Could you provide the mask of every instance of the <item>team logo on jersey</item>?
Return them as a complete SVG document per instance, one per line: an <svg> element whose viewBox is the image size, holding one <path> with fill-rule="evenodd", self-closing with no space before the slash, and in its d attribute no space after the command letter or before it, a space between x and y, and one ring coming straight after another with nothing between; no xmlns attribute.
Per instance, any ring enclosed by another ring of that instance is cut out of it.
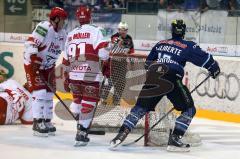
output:
<svg viewBox="0 0 240 159"><path fill-rule="evenodd" d="M95 87L93 86L86 86L85 89L86 92L90 94L94 93L95 91Z"/></svg>
<svg viewBox="0 0 240 159"><path fill-rule="evenodd" d="M59 41L63 41L64 39L64 37L62 36L58 36L60 37L55 37L55 39Z"/></svg>
<svg viewBox="0 0 240 159"><path fill-rule="evenodd" d="M98 96L98 94L95 87L93 86L85 86L84 96L89 97L97 98Z"/></svg>
<svg viewBox="0 0 240 159"><path fill-rule="evenodd" d="M56 45L52 42L49 47L48 51L56 55L57 55L61 54L61 50L59 45Z"/></svg>

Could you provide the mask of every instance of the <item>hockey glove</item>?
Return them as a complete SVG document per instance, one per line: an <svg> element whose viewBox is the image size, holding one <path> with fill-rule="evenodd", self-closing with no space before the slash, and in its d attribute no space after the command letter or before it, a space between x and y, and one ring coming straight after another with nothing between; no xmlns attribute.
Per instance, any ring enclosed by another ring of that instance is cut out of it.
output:
<svg viewBox="0 0 240 159"><path fill-rule="evenodd" d="M34 54L30 56L32 68L32 71L36 73L37 74L41 73L39 72L40 70L41 65L42 61L42 60L39 56L38 58L36 54Z"/></svg>
<svg viewBox="0 0 240 159"><path fill-rule="evenodd" d="M220 73L220 71L221 73L220 68L217 61L214 61L212 65L208 68L209 73L213 79L217 78L217 77Z"/></svg>

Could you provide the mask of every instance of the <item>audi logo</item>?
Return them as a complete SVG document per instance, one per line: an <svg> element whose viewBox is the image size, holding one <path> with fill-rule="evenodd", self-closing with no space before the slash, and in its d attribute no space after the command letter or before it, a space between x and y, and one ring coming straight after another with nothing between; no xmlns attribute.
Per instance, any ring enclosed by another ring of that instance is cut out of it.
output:
<svg viewBox="0 0 240 159"><path fill-rule="evenodd" d="M218 97L216 98L223 99L227 99L231 101L233 101L238 97L240 90L240 84L239 79L237 75L233 73L227 74L223 72L221 72L219 76L215 79L211 79L209 78L205 83L203 87L199 87L197 90L197 94L200 96L207 96L211 98ZM208 73L204 71L202 71L197 74L196 83L198 83L202 79L207 77L208 75Z"/></svg>

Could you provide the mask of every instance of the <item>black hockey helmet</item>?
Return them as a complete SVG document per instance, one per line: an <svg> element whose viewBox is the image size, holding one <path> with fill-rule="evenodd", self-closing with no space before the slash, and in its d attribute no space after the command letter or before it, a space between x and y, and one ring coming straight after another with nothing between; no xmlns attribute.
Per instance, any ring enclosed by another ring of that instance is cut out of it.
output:
<svg viewBox="0 0 240 159"><path fill-rule="evenodd" d="M171 28L172 36L175 37L180 37L184 38L185 33L186 29L186 25L182 19L175 19L177 20L173 20L171 24Z"/></svg>

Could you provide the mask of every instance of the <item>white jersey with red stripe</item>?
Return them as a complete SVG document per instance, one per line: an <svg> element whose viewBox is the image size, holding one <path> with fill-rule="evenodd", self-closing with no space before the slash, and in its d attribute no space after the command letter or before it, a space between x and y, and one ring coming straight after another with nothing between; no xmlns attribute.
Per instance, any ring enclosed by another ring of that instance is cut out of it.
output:
<svg viewBox="0 0 240 159"><path fill-rule="evenodd" d="M76 28L70 32L68 34L65 46L63 64L68 65L70 66L69 77L69 78L73 80L92 81L101 81L103 77L101 70L100 61L101 60L107 60L109 57L109 53L105 48L107 47L108 43L108 42L104 35L105 35L104 29L101 28L94 25L89 24L85 24Z"/></svg>
<svg viewBox="0 0 240 159"><path fill-rule="evenodd" d="M64 48L64 46L66 38L66 33L64 29L59 30L61 31L56 32L53 27L49 21L41 21L36 27L25 43L24 62L27 65L31 63L31 61L30 56L34 54L35 54L42 59L42 68L50 68L54 66L57 60Z"/></svg>
<svg viewBox="0 0 240 159"><path fill-rule="evenodd" d="M11 79L7 80L7 81L0 83L0 97L1 97L6 100L7 104L6 106L7 108L5 114L6 119L5 120L5 124L11 124L15 122L15 121L19 119L23 122L31 122L32 120L32 106L31 108L32 97L30 93L22 86L17 82Z"/></svg>

